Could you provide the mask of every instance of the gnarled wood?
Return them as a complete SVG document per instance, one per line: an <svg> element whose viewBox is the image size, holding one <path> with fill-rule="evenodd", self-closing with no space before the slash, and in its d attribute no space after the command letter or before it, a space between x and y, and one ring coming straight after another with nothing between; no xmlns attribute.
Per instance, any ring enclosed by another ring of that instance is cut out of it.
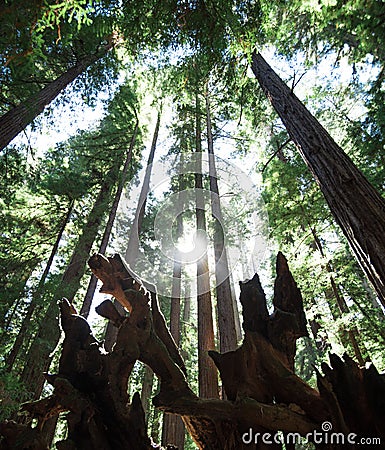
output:
<svg viewBox="0 0 385 450"><path fill-rule="evenodd" d="M292 370L296 339L306 334L305 320L300 293L291 275L284 257L279 253L277 260L277 279L275 285L274 312L269 316L263 291L257 276L241 285L241 300L243 307L245 336L242 346L236 350L222 354L211 351L210 355L219 369L228 400L200 398L193 393L185 379L183 362L162 317L153 286L151 294L118 255L112 258L96 255L90 259L90 266L103 283L103 291L111 294L131 311L128 317L121 317L110 302L104 302L98 310L119 326L116 344L108 354L92 335L88 324L64 298L60 304L62 329L66 332L57 375L47 375L47 379L54 387L53 396L24 405L24 409L39 420L35 429L10 423L2 424L0 430L4 438L0 445L0 449L10 449L17 438L22 437L36 449L45 449L40 430L46 420L62 411L68 411L68 439L58 444L58 449L111 449L120 448L136 450L156 448L146 434L144 413L138 393L134 395L130 405L127 391L128 379L136 359L150 366L160 380L160 392L153 400L154 405L165 412L180 415L188 431L200 449L228 450L251 448L242 438L245 433L294 432L304 435L320 428L325 420L331 421L334 431L384 439L384 414L385 380L374 368L360 368L349 358L331 357L331 367L323 365L324 376L318 374L319 393L295 375ZM322 449L334 447L322 444ZM281 448L279 444L270 448ZM259 445L252 448L265 448Z"/></svg>

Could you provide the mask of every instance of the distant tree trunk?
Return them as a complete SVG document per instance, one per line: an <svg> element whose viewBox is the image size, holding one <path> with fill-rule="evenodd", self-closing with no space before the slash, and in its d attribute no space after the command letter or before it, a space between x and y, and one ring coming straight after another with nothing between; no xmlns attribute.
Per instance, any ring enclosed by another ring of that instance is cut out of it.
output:
<svg viewBox="0 0 385 450"><path fill-rule="evenodd" d="M131 227L128 245L125 256L126 260L133 270L138 256L139 248L139 236L145 211L145 207L149 190L152 168L159 133L161 112L159 112L158 115L150 151L147 163L146 171L141 190L133 223Z"/></svg>
<svg viewBox="0 0 385 450"><path fill-rule="evenodd" d="M18 312L26 291L28 290L28 281L32 275L37 265L42 261L35 259L32 263L28 262L28 265L23 267L23 272L18 274L12 274L13 283L13 288L11 293L5 279L1 282L0 296L2 297L2 301L0 305L0 328L5 331L9 330L9 329L16 313ZM0 334L0 341L1 345L7 340L8 342L8 337L7 333Z"/></svg>
<svg viewBox="0 0 385 450"><path fill-rule="evenodd" d="M385 266L383 262L385 253L385 204L384 200L345 153L334 141L322 126L264 60L260 54L254 52L252 58L252 69L262 88L285 125L290 136L296 145L322 191L333 215L340 226L349 243L359 263L372 283L383 306L385 306Z"/></svg>
<svg viewBox="0 0 385 450"><path fill-rule="evenodd" d="M148 419L150 402L152 391L154 379L154 374L151 368L144 364L144 371L142 384L141 397L142 404L145 415L146 424L148 423Z"/></svg>
<svg viewBox="0 0 385 450"><path fill-rule="evenodd" d="M198 293L197 297L198 307L198 358L199 380L199 396L206 398L218 398L219 394L218 387L218 376L216 368L212 360L208 355L208 351L216 349L215 348L212 305L210 287L208 260L207 252L197 261L197 289ZM202 194L203 184L203 179L201 167L197 167L197 173L195 173L196 207L196 224L197 232L206 235L205 202ZM199 94L196 92L196 154L201 158L202 151L201 142L201 124Z"/></svg>
<svg viewBox="0 0 385 450"><path fill-rule="evenodd" d="M141 230L150 183L153 162L159 133L161 112L158 113L158 114L151 147L147 163L146 170L133 222L131 226L128 244L125 254L125 259L133 270L139 253L139 237ZM105 337L105 344L107 352L111 350L116 340L118 329L111 321L109 321L106 328ZM120 312L124 315L124 309L115 300L115 305Z"/></svg>
<svg viewBox="0 0 385 450"><path fill-rule="evenodd" d="M133 149L135 144L139 126L139 122L137 118L127 155L123 168L120 181L110 211L109 217L103 235L99 249L99 253L105 254L110 237L112 229L116 216L116 214L124 187L127 180L132 161L132 157ZM97 283L97 277L93 274L92 274L80 312L83 317L87 318L89 314Z"/></svg>
<svg viewBox="0 0 385 450"><path fill-rule="evenodd" d="M116 45L116 41L113 36L109 36L107 44L99 47L95 53L85 57L80 61L56 79L48 84L39 92L9 111L0 118L0 151L4 148L40 114L44 109L49 104L73 81L91 65L105 55L111 49Z"/></svg>
<svg viewBox="0 0 385 450"><path fill-rule="evenodd" d="M230 283L232 300L234 315L235 323L235 327L237 342L241 341L242 339L242 330L240 316L238 307L237 298L234 286L234 281L231 272L229 276Z"/></svg>
<svg viewBox="0 0 385 450"><path fill-rule="evenodd" d="M150 184L152 169L159 133L161 113L159 110L151 147L147 163L145 176L143 182L133 222L130 233L127 249L125 255L126 260L133 270L139 253L139 238L141 231ZM147 422L149 407L149 400L151 395L154 378L154 373L150 367L146 366L142 386L141 399ZM111 321L107 324L106 335L106 349L111 350L116 341L118 329ZM120 307L119 303L115 300L115 304L124 315L124 310Z"/></svg>
<svg viewBox="0 0 385 450"><path fill-rule="evenodd" d="M182 262L178 251L176 251L173 268L172 291L170 315L170 332L178 348L179 347L181 334L181 289L182 267ZM166 413L163 416L162 439L162 445L172 444L179 449L184 449L185 434L185 430L183 422L180 416ZM176 226L177 226L175 239L178 240L183 234L183 217L180 213L176 218ZM178 186L178 192L183 191L183 175L179 175ZM183 205L179 206L178 211L183 209ZM179 203L181 203L180 195L178 198Z"/></svg>
<svg viewBox="0 0 385 450"><path fill-rule="evenodd" d="M349 312L349 308L345 300L338 287L332 274L333 271L329 261L327 261L322 244L314 228L311 228L312 235L317 249L324 260L326 261L325 268L329 275L331 289L325 293L326 297L330 297L328 302L333 316L335 320L344 314ZM359 331L355 325L347 330L341 330L340 336L343 344L346 349L351 348L357 360L361 366L364 366L366 361L370 361L369 357L363 343L360 343L365 351L365 358L363 355L358 342L360 340ZM335 306L331 305L330 302L335 302Z"/></svg>
<svg viewBox="0 0 385 450"><path fill-rule="evenodd" d="M105 326L104 341L104 347L107 352L111 351L116 341L118 330L118 328L111 322L113 321L108 321L106 327ZM117 310L120 314L123 317L127 315L127 312L121 304L119 304L115 299L114 301L114 305Z"/></svg>
<svg viewBox="0 0 385 450"><path fill-rule="evenodd" d="M234 312L234 303L230 283L230 277L227 253L224 240L224 231L223 227L224 223L222 214L219 194L218 179L215 162L214 150L212 130L209 93L207 84L205 97L206 101L206 117L209 163L209 174L211 197L211 209L214 220L214 243L215 265L218 324L220 349L221 353L237 349L237 340L235 319Z"/></svg>
<svg viewBox="0 0 385 450"><path fill-rule="evenodd" d="M183 315L183 320L184 324L186 324L190 322L191 308L190 286L187 284L186 286L184 298Z"/></svg>
<svg viewBox="0 0 385 450"><path fill-rule="evenodd" d="M44 285L47 277L51 269L52 264L60 243L63 234L72 213L74 204L74 200L71 200L69 204L68 209L63 220L54 244L52 248L51 253L47 262L43 273L37 286L32 295L32 298L22 322L21 326L15 341L5 363L7 371L11 371L20 350L23 344L33 314L39 306L41 301L40 297L42 294Z"/></svg>
<svg viewBox="0 0 385 450"><path fill-rule="evenodd" d="M21 378L24 383L28 388L33 398L37 399L40 395L45 381L43 373L48 371L52 358L52 354L58 343L61 333L58 322L58 309L56 299L49 304L49 305L41 324L28 352L23 372ZM98 195L74 250L70 261L64 273L61 281L56 292L58 296L65 296L72 302L79 287L81 279L85 271L92 245L97 235L98 230L102 220L106 202L110 195L111 183L107 180L103 183Z"/></svg>

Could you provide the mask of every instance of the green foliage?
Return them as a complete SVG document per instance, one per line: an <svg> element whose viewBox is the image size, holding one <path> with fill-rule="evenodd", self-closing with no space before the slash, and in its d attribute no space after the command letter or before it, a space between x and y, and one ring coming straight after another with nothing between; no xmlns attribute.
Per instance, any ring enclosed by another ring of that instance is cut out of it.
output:
<svg viewBox="0 0 385 450"><path fill-rule="evenodd" d="M4 196L1 200L1 209L0 220L2 232L0 238L0 264L3 275L0 289L1 307L1 323L4 324L4 318L13 301L23 295L27 289L27 280L37 266L44 258L49 248L49 244L54 238L58 222L56 218L60 216L61 205L57 202L55 197L45 197L35 193L31 186L25 162L20 153L14 150L8 150L1 158L2 164L6 165L5 179L8 185L3 189Z"/></svg>
<svg viewBox="0 0 385 450"><path fill-rule="evenodd" d="M23 386L13 374L0 371L0 421L7 419L17 412L20 406L20 402L25 394L25 389Z"/></svg>
<svg viewBox="0 0 385 450"><path fill-rule="evenodd" d="M82 25L90 25L92 22L91 14L95 12L92 0L69 0L71 1L56 2L53 4L45 4L42 9L40 20L36 23L35 33L43 33L48 28L59 28L61 23L64 22L71 23L74 19L77 23L77 28L79 31Z"/></svg>

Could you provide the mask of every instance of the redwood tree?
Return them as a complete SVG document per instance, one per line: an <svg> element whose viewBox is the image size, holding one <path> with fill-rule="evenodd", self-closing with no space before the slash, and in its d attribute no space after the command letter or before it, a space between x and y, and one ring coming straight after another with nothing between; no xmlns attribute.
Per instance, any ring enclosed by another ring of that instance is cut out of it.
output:
<svg viewBox="0 0 385 450"><path fill-rule="evenodd" d="M234 301L230 284L230 277L228 259L224 239L224 232L223 228L224 224L219 194L218 181L215 160L210 107L210 101L208 89L208 85L206 85L205 102L206 100L206 115L207 135L209 162L209 174L211 198L211 205L212 215L214 219L214 242L215 264L216 286L219 338L221 352L225 352L237 349L237 341L235 317L234 305Z"/></svg>
<svg viewBox="0 0 385 450"><path fill-rule="evenodd" d="M60 76L48 84L38 93L29 98L0 117L0 151L3 149L39 115L44 109L48 105L71 83L91 65L107 54L117 43L116 36L109 36L106 43L98 47L94 53L84 57Z"/></svg>
<svg viewBox="0 0 385 450"><path fill-rule="evenodd" d="M284 124L291 138L299 149L302 157L314 176L337 222L340 226L350 245L358 261L373 285L381 302L385 307L385 267L383 263L385 251L385 202L380 195L316 119L266 62L259 53L254 52L252 56L252 69L263 90Z"/></svg>
<svg viewBox="0 0 385 450"><path fill-rule="evenodd" d="M218 380L217 371L211 359L209 358L208 351L215 349L212 305L210 287L208 258L206 250L197 262L197 289L198 293L197 297L198 307L198 357L199 379L199 396L209 398L218 398ZM198 233L206 235L205 203L204 205L202 168L198 166L195 175L196 203L196 228ZM198 157L201 157L202 150L201 141L201 124L199 94L196 93L195 113L196 115L196 152Z"/></svg>

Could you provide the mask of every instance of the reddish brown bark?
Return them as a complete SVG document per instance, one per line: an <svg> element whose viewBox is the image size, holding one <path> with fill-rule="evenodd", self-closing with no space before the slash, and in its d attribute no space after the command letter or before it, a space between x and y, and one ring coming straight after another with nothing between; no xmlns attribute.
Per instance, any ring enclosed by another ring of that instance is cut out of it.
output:
<svg viewBox="0 0 385 450"><path fill-rule="evenodd" d="M316 119L256 51L252 56L252 69L263 90L283 122L291 138L298 148L302 157L308 166L323 193L332 213L347 239L359 263L374 287L384 307L385 305L385 266L383 262L385 251L385 202L380 195Z"/></svg>
<svg viewBox="0 0 385 450"><path fill-rule="evenodd" d="M214 243L215 265L217 306L218 316L219 347L221 353L237 349L236 323L234 305L230 283L230 277L228 259L224 239L224 222L221 207L219 193L218 180L215 162L213 137L211 119L210 102L208 90L206 90L206 116L209 165L209 173L211 197L211 209L214 220Z"/></svg>
<svg viewBox="0 0 385 450"><path fill-rule="evenodd" d="M218 398L219 394L218 385L218 377L216 368L212 361L208 355L208 351L215 349L213 314L210 286L208 259L207 251L206 250L197 262L197 281L198 323L198 350L199 396L207 398ZM196 225L197 233L201 233L201 236L206 236L205 204L203 193L203 180L201 163L199 163L202 151L201 142L201 128L200 109L199 94L197 92L196 97L196 151L198 158L198 166L195 175L196 207Z"/></svg>

